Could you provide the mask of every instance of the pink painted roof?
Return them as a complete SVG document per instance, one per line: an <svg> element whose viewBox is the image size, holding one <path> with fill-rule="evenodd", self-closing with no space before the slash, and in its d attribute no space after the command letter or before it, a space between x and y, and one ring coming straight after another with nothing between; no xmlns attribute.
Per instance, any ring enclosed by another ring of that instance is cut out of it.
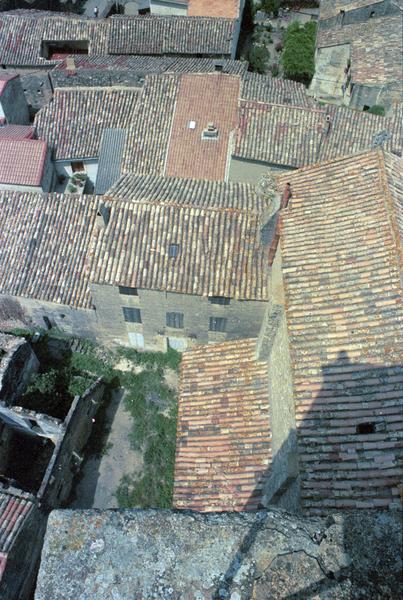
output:
<svg viewBox="0 0 403 600"><path fill-rule="evenodd" d="M17 77L17 74L11 74L6 72L2 73L0 71L0 97L9 82L9 81Z"/></svg>
<svg viewBox="0 0 403 600"><path fill-rule="evenodd" d="M31 126L11 124L0 128L0 140L13 139L21 140L25 139L29 139L33 138L34 132L34 127Z"/></svg>
<svg viewBox="0 0 403 600"><path fill-rule="evenodd" d="M22 140L14 139L5 139L0 141L0 183L7 184L34 186L39 186L42 179L47 148L46 142L39 140L32 140L26 139Z"/></svg>

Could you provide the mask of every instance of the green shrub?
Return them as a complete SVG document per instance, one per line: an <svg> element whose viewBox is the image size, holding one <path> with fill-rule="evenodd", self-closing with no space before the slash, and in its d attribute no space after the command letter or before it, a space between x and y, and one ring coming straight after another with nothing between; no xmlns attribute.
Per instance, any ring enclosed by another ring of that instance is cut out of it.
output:
<svg viewBox="0 0 403 600"><path fill-rule="evenodd" d="M316 22L308 22L303 25L293 21L287 29L284 36L284 47L281 59L286 77L290 79L308 84L314 75L315 67L314 57L315 53L316 27Z"/></svg>
<svg viewBox="0 0 403 600"><path fill-rule="evenodd" d="M280 0L261 0L261 10L262 10L267 13L272 13L276 17L278 16L280 4Z"/></svg>
<svg viewBox="0 0 403 600"><path fill-rule="evenodd" d="M71 193L76 193L77 191L77 187L71 184L69 184L67 188L67 191Z"/></svg>
<svg viewBox="0 0 403 600"><path fill-rule="evenodd" d="M270 68L270 69L272 76L273 77L277 77L279 74L279 65L275 63L273 63Z"/></svg>
<svg viewBox="0 0 403 600"><path fill-rule="evenodd" d="M270 56L268 49L263 46L255 45L250 49L249 56L249 60L250 66L252 71L263 74L266 72L267 67Z"/></svg>
<svg viewBox="0 0 403 600"><path fill-rule="evenodd" d="M374 105L370 107L367 112L372 114L381 116L385 116L385 108L381 105Z"/></svg>

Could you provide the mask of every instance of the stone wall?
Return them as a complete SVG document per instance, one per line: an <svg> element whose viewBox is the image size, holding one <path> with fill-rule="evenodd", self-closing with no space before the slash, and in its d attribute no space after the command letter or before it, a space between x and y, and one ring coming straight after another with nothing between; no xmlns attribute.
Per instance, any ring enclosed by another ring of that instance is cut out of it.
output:
<svg viewBox="0 0 403 600"><path fill-rule="evenodd" d="M320 20L320 30L336 28L356 23L362 23L368 21L372 18L377 18L389 15L399 14L400 9L397 2L393 0L380 0L379 2L349 10L345 10L344 15L340 14L325 20Z"/></svg>
<svg viewBox="0 0 403 600"><path fill-rule="evenodd" d="M91 432L93 424L92 420L97 412L105 390L105 385L100 378L81 396L75 397L68 414L63 424L62 431L37 496L44 510L50 510L60 505L69 497L74 477L81 463L81 452L87 442Z"/></svg>
<svg viewBox="0 0 403 600"><path fill-rule="evenodd" d="M19 77L17 77L9 81L1 97L0 102L8 124L19 124L24 125L29 124L29 115L28 106Z"/></svg>
<svg viewBox="0 0 403 600"><path fill-rule="evenodd" d="M55 511L50 515L35 596L35 600L90 598L96 600L115 598L214 600L303 600L312 599L335 600L368 599L400 600L401 550L401 523L398 515L360 514L330 516L326 519L300 519L278 510L243 513L200 514L187 511L150 510L102 511L69 511Z"/></svg>
<svg viewBox="0 0 403 600"><path fill-rule="evenodd" d="M167 292L139 289L137 297L120 294L116 286L92 285L92 293L98 321L97 338L110 343L129 345L129 333L138 333L144 336L144 348L165 351L168 337L184 339L189 346L200 343L219 342L232 339L254 337L258 336L267 306L267 302L231 300L230 305L214 305L205 297ZM179 312L184 314L184 329L179 329L166 327L166 312ZM125 323L123 315L123 307L140 309L142 324ZM209 317L223 317L227 319L226 333L209 331Z"/></svg>
<svg viewBox="0 0 403 600"><path fill-rule="evenodd" d="M0 333L0 401L10 405L14 404L17 398L22 395L31 376L38 368L38 361L30 345L24 339Z"/></svg>
<svg viewBox="0 0 403 600"><path fill-rule="evenodd" d="M43 329L47 327L44 317L48 318L53 326L56 326L69 335L95 340L97 329L97 323L94 309L75 309L65 305L53 303L26 298L2 295L0 293L0 327L4 328L17 326L31 328L39 327Z"/></svg>

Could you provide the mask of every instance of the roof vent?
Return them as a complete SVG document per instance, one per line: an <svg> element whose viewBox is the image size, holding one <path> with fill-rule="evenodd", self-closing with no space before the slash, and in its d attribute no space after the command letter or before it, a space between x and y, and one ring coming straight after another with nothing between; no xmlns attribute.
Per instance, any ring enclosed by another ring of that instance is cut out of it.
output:
<svg viewBox="0 0 403 600"><path fill-rule="evenodd" d="M202 135L202 139L211 139L213 140L218 139L218 128L213 124L215 123L208 123L206 128L203 130Z"/></svg>
<svg viewBox="0 0 403 600"><path fill-rule="evenodd" d="M188 128L192 130L194 130L196 127L196 122L194 120L190 120L188 124Z"/></svg>
<svg viewBox="0 0 403 600"><path fill-rule="evenodd" d="M103 203L102 202L99 206L96 217L96 224L101 230L101 228L105 228L108 224L110 219L110 214L111 210L109 206Z"/></svg>

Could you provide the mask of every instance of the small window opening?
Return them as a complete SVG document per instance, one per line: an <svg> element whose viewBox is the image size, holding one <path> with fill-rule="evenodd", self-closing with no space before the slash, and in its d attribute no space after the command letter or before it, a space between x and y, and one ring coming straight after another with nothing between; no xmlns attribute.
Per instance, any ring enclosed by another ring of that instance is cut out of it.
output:
<svg viewBox="0 0 403 600"><path fill-rule="evenodd" d="M229 305L230 303L230 298L228 297L214 296L209 297L210 304L225 305Z"/></svg>
<svg viewBox="0 0 403 600"><path fill-rule="evenodd" d="M138 292L137 288L128 287L124 286L119 286L119 294L123 295L134 296L138 296Z"/></svg>
<svg viewBox="0 0 403 600"><path fill-rule="evenodd" d="M364 105L363 107L363 111L365 112L369 110L370 106L368 105Z"/></svg>
<svg viewBox="0 0 403 600"><path fill-rule="evenodd" d="M169 258L175 258L178 256L179 252L179 245L177 244L170 244L169 247Z"/></svg>
<svg viewBox="0 0 403 600"><path fill-rule="evenodd" d="M372 18L375 16L375 11L371 11L369 17Z"/></svg>
<svg viewBox="0 0 403 600"><path fill-rule="evenodd" d="M222 72L224 68L224 64L221 62L216 62L214 66L216 72Z"/></svg>
<svg viewBox="0 0 403 600"><path fill-rule="evenodd" d="M357 425L356 428L356 433L359 434L370 434L375 432L375 424L370 422L366 423L362 423Z"/></svg>
<svg viewBox="0 0 403 600"><path fill-rule="evenodd" d="M43 320L47 329L50 330L52 328L52 324L50 319L46 316L45 317L44 315Z"/></svg>

